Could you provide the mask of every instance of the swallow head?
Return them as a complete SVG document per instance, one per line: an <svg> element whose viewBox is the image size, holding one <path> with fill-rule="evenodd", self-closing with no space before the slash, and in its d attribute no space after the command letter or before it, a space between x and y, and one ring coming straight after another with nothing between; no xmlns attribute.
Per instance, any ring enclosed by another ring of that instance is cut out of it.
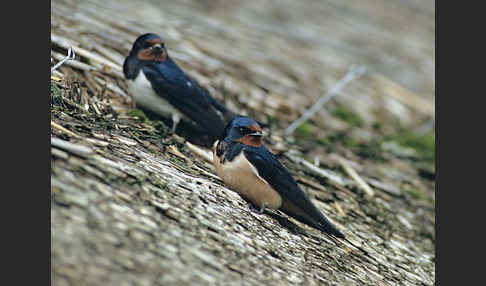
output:
<svg viewBox="0 0 486 286"><path fill-rule="evenodd" d="M131 52L131 54L136 56L139 60L144 61L157 61L164 62L167 58L167 52L164 41L159 35L149 33L139 36L134 43Z"/></svg>
<svg viewBox="0 0 486 286"><path fill-rule="evenodd" d="M229 141L238 142L250 146L255 147L259 147L262 143L262 138L263 134L262 129L258 123L253 119L249 117L243 116L236 116L227 126L223 136L225 140Z"/></svg>

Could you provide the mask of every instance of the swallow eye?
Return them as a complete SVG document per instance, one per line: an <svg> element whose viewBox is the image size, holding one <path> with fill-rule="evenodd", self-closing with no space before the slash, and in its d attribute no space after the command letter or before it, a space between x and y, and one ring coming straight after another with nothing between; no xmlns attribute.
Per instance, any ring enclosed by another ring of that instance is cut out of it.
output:
<svg viewBox="0 0 486 286"><path fill-rule="evenodd" d="M247 132L247 128L243 127L240 127L239 130L241 134L246 134Z"/></svg>

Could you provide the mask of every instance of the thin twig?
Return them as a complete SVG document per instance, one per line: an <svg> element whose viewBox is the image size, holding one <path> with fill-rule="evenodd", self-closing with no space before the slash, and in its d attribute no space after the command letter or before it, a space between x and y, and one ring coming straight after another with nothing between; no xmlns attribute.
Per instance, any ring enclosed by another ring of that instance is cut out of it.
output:
<svg viewBox="0 0 486 286"><path fill-rule="evenodd" d="M91 71L96 69L96 67L92 66L82 62L75 60L71 60L64 63L68 66L69 66L85 71ZM54 51L51 51L51 53L54 59L62 61L63 60L63 56L60 54Z"/></svg>
<svg viewBox="0 0 486 286"><path fill-rule="evenodd" d="M62 80L62 78L61 78L51 75L51 79L57 82L63 81Z"/></svg>
<svg viewBox="0 0 486 286"><path fill-rule="evenodd" d="M74 60L75 56L74 50L73 50L71 46L70 46L68 50L68 55L57 63L54 67L51 68L51 73L59 67L65 62L68 60ZM52 62L52 58L51 56L51 60Z"/></svg>
<svg viewBox="0 0 486 286"><path fill-rule="evenodd" d="M337 158L344 170L357 184L367 195L371 197L374 196L374 191L358 174L345 160L338 157L339 158Z"/></svg>
<svg viewBox="0 0 486 286"><path fill-rule="evenodd" d="M51 121L51 126L56 128L73 137L81 139L82 137L76 134L71 131L70 131L58 124L53 121Z"/></svg>
<svg viewBox="0 0 486 286"><path fill-rule="evenodd" d="M389 194L395 196L400 196L402 195L402 191L397 187L392 185L386 184L377 180L370 178L362 176L361 176L364 181L365 181L371 186L375 187L375 189L379 189L384 191Z"/></svg>
<svg viewBox="0 0 486 286"><path fill-rule="evenodd" d="M336 208L342 217L346 216L345 215L345 214L342 208L338 202L336 201L335 200L334 204Z"/></svg>
<svg viewBox="0 0 486 286"><path fill-rule="evenodd" d="M314 172L328 179L336 184L341 186L345 186L347 183L343 178L338 175L337 175L330 171L322 169L307 161L306 160L296 156L291 156L287 155L291 160L297 163L301 164Z"/></svg>
<svg viewBox="0 0 486 286"><path fill-rule="evenodd" d="M52 72L51 71L51 75L62 79L64 78L64 75L58 70L56 70Z"/></svg>
<svg viewBox="0 0 486 286"><path fill-rule="evenodd" d="M323 105L329 101L332 97L336 96L347 83L359 77L364 74L366 70L366 66L356 66L352 65L348 72L333 88L333 89L323 96L309 109L298 119L288 126L286 130L285 129L285 134L288 135L292 134L295 130L299 126L306 121L322 108Z"/></svg>
<svg viewBox="0 0 486 286"><path fill-rule="evenodd" d="M89 147L84 145L72 143L73 142L66 141L56 137L51 137L51 146L53 146L57 148L62 149L71 153L85 158L88 157L94 153L94 151Z"/></svg>
<svg viewBox="0 0 486 286"><path fill-rule="evenodd" d="M87 58L93 61L106 66L110 68L121 72L122 68L120 64L116 64L110 61L96 53L87 50L75 45L76 50L79 55L83 57ZM54 34L51 34L51 42L52 42L58 46L65 48L66 48L66 46L67 40L66 40L61 37Z"/></svg>
<svg viewBox="0 0 486 286"><path fill-rule="evenodd" d="M201 148L186 141L185 144L188 148L189 149L194 153L205 160L206 161L210 163L213 163L213 159L212 152L209 151Z"/></svg>

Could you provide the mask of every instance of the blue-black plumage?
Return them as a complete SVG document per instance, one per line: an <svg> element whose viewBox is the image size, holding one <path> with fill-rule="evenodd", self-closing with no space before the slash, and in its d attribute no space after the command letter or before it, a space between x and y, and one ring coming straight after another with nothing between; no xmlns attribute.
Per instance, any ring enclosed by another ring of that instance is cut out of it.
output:
<svg viewBox="0 0 486 286"><path fill-rule="evenodd" d="M209 94L209 92L201 87L192 79L182 71L176 63L169 56L163 39L158 35L149 33L139 36L134 43L130 53L124 61L123 70L128 83L129 91L134 98L137 105L159 115L172 117L174 132L180 119L189 119L201 127L213 138L218 138L224 130L226 123L234 117L233 113L227 109Z"/></svg>
<svg viewBox="0 0 486 286"><path fill-rule="evenodd" d="M237 192L262 210L266 208L278 209L301 222L339 238L345 238L344 234L337 229L317 208L300 188L289 172L278 160L262 143L262 130L259 124L250 117L242 116L236 116L227 126L221 138L214 143L213 150L214 165L219 176L231 187Z"/></svg>

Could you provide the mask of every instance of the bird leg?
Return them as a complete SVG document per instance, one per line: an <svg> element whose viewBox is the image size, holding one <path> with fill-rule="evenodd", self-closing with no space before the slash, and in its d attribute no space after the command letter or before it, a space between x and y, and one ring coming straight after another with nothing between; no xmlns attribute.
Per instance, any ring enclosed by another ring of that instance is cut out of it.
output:
<svg viewBox="0 0 486 286"><path fill-rule="evenodd" d="M172 115L172 122L173 120L172 128L172 132L176 133L175 132L175 131L179 122L181 118L180 114L174 113Z"/></svg>
<svg viewBox="0 0 486 286"><path fill-rule="evenodd" d="M258 214L263 214L265 210L267 205L266 204L262 204L264 205L260 207L262 208L258 209L256 206L252 205L251 205L250 209L254 212Z"/></svg>

